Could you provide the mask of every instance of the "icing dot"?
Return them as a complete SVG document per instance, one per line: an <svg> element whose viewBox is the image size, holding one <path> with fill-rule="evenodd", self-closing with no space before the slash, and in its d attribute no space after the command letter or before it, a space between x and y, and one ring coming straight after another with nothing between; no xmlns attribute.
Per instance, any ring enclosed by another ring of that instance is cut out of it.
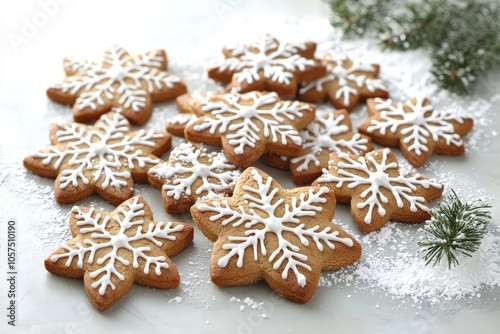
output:
<svg viewBox="0 0 500 334"><path fill-rule="evenodd" d="M392 189L391 179L389 175L381 171L377 171L377 172L372 173L369 178L371 180L371 184L378 186L376 187L378 188L383 187L388 189ZM382 202L386 203L388 199L382 199Z"/></svg>
<svg viewBox="0 0 500 334"><path fill-rule="evenodd" d="M243 118L251 118L255 117L259 115L258 111L255 108L251 107L242 107L239 112L240 116Z"/></svg>
<svg viewBox="0 0 500 334"><path fill-rule="evenodd" d="M121 66L116 64L114 64L107 70L107 74L111 80L119 80L123 78L124 70L125 69Z"/></svg>
<svg viewBox="0 0 500 334"><path fill-rule="evenodd" d="M112 237L112 241L111 241L114 246L118 248L127 248L129 245L129 239L127 235L120 233Z"/></svg>
<svg viewBox="0 0 500 334"><path fill-rule="evenodd" d="M416 125L422 125L426 123L426 121L424 116L425 115L419 112L413 112L415 113L411 113L407 114L406 119L408 122L409 123Z"/></svg>
<svg viewBox="0 0 500 334"><path fill-rule="evenodd" d="M268 230L271 232L275 233L279 233L282 229L282 225L281 225L280 221L272 219L273 220L266 221L266 225Z"/></svg>
<svg viewBox="0 0 500 334"><path fill-rule="evenodd" d="M197 164L199 165L194 165L192 168L192 172L200 177L207 177L212 175L212 168L209 166L202 164Z"/></svg>
<svg viewBox="0 0 500 334"><path fill-rule="evenodd" d="M105 154L110 153L110 151L105 141L98 141L100 142L93 143L90 149L90 151L94 153L96 155L102 156Z"/></svg>
<svg viewBox="0 0 500 334"><path fill-rule="evenodd" d="M266 67L267 66L271 65L271 61L267 55L262 53L259 53L254 55L252 61L254 67L257 69L262 69Z"/></svg>
<svg viewBox="0 0 500 334"><path fill-rule="evenodd" d="M332 69L333 74L338 78L342 78L346 77L347 74L347 70L344 68L340 66L337 66Z"/></svg>

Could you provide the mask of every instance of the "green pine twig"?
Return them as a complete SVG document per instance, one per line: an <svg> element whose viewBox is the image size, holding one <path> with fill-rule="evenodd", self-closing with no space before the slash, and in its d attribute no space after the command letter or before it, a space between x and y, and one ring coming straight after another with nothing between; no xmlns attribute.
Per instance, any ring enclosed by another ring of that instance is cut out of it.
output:
<svg viewBox="0 0 500 334"><path fill-rule="evenodd" d="M491 217L489 210L492 206L476 201L470 203L461 201L453 190L451 195L433 211L432 218L428 221L422 230L425 234L419 243L421 247L421 252L425 254L423 258L428 266L431 262L434 265L439 264L444 258L448 263L448 269L459 264L457 255L462 254L470 257L479 248L482 239L487 231L487 226Z"/></svg>
<svg viewBox="0 0 500 334"><path fill-rule="evenodd" d="M500 7L498 3L490 0L421 0L417 1L377 0L328 0L333 14L331 21L333 26L342 29L346 37L357 36L366 36L378 38L383 47L390 50L411 50L423 48L428 51L433 63L431 72L438 87L462 95L470 93L480 77L494 66L500 64Z"/></svg>

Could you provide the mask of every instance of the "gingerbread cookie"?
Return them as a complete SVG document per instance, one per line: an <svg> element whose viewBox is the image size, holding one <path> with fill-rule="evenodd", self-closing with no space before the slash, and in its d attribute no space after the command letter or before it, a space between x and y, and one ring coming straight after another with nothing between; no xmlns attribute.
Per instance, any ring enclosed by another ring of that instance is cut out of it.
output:
<svg viewBox="0 0 500 334"><path fill-rule="evenodd" d="M342 109L334 112L325 114L316 118L315 121L311 122L306 129L301 131L301 135L303 139L303 148L299 156L292 158L283 158L279 156L268 154L264 155L264 161L268 164L282 169L287 167L290 169L293 182L298 185L312 182L322 174L323 169L328 167L328 162L331 152L347 152L356 155L363 155L367 152L373 150L373 146L369 137L357 133L353 133L350 119L346 110ZM288 166L284 165L288 162Z"/></svg>
<svg viewBox="0 0 500 334"><path fill-rule="evenodd" d="M34 173L41 176L55 178L55 198L58 203L65 204L73 203L83 199L95 192L109 202L116 205L133 196L134 181L139 182L147 182L147 170L163 160L156 157L166 151L170 147L171 137L168 133L149 130L131 131L130 125L125 117L121 113L110 112L100 117L93 127L77 123L61 124L52 124L50 130L50 146L26 157L23 162L25 167Z"/></svg>
<svg viewBox="0 0 500 334"><path fill-rule="evenodd" d="M190 210L194 221L207 238L214 242L210 266L211 279L217 286L235 286L251 284L263 279L279 294L293 301L304 303L310 299L316 290L322 270L334 270L357 261L361 255L361 246L355 239L331 222L335 211L335 194L326 187L308 187L285 190L271 177L256 168L250 167L241 174L232 197L201 201L194 205Z"/></svg>
<svg viewBox="0 0 500 334"><path fill-rule="evenodd" d="M73 105L73 119L78 122L88 122L97 120L101 115L109 111L114 107L120 108L127 119L133 124L139 125L145 123L151 114L152 102L166 101L186 92L186 85L177 77L166 72L167 66L167 56L164 50L149 51L134 58L126 50L119 46L113 46L106 51L98 61L92 61L73 58L65 58L63 64L67 77L62 83L54 85L47 90L47 96L56 102Z"/></svg>
<svg viewBox="0 0 500 334"><path fill-rule="evenodd" d="M298 131L304 128L314 119L315 107L309 104L296 101L281 101L276 93L260 92L251 92L244 94L230 93L212 95L206 102L194 101L193 106L193 111L199 118L186 127L185 132L186 139L196 142L201 142L209 145L222 146L227 157L232 163L239 167L247 167L257 160L263 153L268 152L286 156L298 156L302 148L302 139Z"/></svg>
<svg viewBox="0 0 500 334"><path fill-rule="evenodd" d="M199 200L204 199L208 199L231 195L233 191L235 183L241 173L234 165L230 163L222 152L209 152L204 148L198 147L189 142L187 143L182 143L171 152L168 162L162 163L152 168L148 172L148 178L151 185L158 189L161 189L163 202L166 211L170 214L177 214L189 211L190 207Z"/></svg>
<svg viewBox="0 0 500 334"><path fill-rule="evenodd" d="M367 100L368 112L371 117L358 126L359 131L371 137L373 141L386 146L399 146L404 156L414 167L421 167L432 153L452 156L463 155L465 151L461 136L466 135L473 127L473 119L458 116L451 112L439 111L433 108L429 101L421 96L409 100L404 103L395 103L390 100L378 99L371 99Z"/></svg>
<svg viewBox="0 0 500 334"><path fill-rule="evenodd" d="M196 92L192 94L186 93L181 95L176 98L176 102L179 114L169 118L166 121L166 130L170 133L176 136L184 137L184 132L186 127L198 117L193 113L193 101L198 100L204 102L207 100L208 95L204 96Z"/></svg>
<svg viewBox="0 0 500 334"><path fill-rule="evenodd" d="M252 91L275 91L282 97L293 98L296 94L298 83L310 81L326 74L326 68L319 61L314 59L316 44L311 42L293 44L287 43L281 43L271 35L265 35L254 43L223 48L223 53L226 59L220 66L208 69L208 76L217 81L228 84L227 90L233 92L244 93Z"/></svg>
<svg viewBox="0 0 500 334"><path fill-rule="evenodd" d="M299 89L298 99L302 101L313 102L317 102L329 100L333 106L339 109L344 108L348 110L352 109L363 99L377 97L388 98L387 88L383 81L377 78L379 71L379 65L363 63L349 59L348 57L336 54L332 51L323 54L322 61L327 68L327 74L322 77L304 84Z"/></svg>
<svg viewBox="0 0 500 334"><path fill-rule="evenodd" d="M350 203L353 217L360 230L366 233L379 229L390 220L408 223L418 223L423 222L431 217L431 212L428 202L440 197L443 191L443 186L436 182L428 180L420 175L401 175L396 158L389 148L369 152L363 157L354 156L343 152L331 154L329 169L312 184L319 186L326 186L335 192L337 201L343 203Z"/></svg>
<svg viewBox="0 0 500 334"><path fill-rule="evenodd" d="M166 131L175 136L184 137L185 128L197 119L197 116L194 114L184 113L180 113L176 115L167 119L165 127Z"/></svg>
<svg viewBox="0 0 500 334"><path fill-rule="evenodd" d="M45 260L45 267L50 273L70 278L83 278L85 290L92 304L100 311L104 311L128 293L134 283L158 289L172 289L178 287L180 280L179 274L174 264L169 258L179 253L193 241L193 227L187 224L174 222L153 222L153 215L149 206L141 196L136 196L121 204L111 213L84 207L73 207L69 220L70 228L73 238L65 242Z"/></svg>

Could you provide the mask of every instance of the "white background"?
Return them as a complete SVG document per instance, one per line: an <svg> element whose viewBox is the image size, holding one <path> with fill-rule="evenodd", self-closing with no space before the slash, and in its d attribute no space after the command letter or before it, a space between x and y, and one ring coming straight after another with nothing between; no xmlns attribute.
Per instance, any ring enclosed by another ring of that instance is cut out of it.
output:
<svg viewBox="0 0 500 334"><path fill-rule="evenodd" d="M61 60L65 56L95 57L111 44L119 43L133 53L161 47L168 51L171 72L184 77L190 90L221 89L204 77L204 68L220 59L220 46L239 40L245 43L262 33L270 32L282 39L293 41L304 39L328 41L331 31L328 21L329 8L320 1L295 0L291 1L226 0L198 1L145 1L137 2L109 1L3 1L0 5L0 192L0 310L6 305L5 286L5 223L11 218L16 221L18 230L18 327L12 329L0 311L0 333L102 333L118 329L123 332L178 333L259 333L272 331L278 333L328 333L332 332L363 333L469 333L473 331L491 334L500 328L500 301L490 298L498 289L481 291L485 296L466 305L460 301L443 305L413 304L404 300L394 300L380 291L355 291L345 286L318 289L315 297L306 305L295 304L278 297L263 283L247 287L220 289L210 283L207 267L210 246L201 233L196 233L194 244L173 259L183 276L181 288L162 292L135 285L130 294L103 314L97 312L87 300L81 281L56 277L47 273L43 267L43 259L69 235L65 228L65 218L71 206L55 205L52 194L53 181L33 176L22 168L22 156L48 144L48 125L55 120L71 120L70 108L50 102L45 96L46 87L63 78ZM493 223L498 225L499 166L500 140L495 134L499 126L497 101L490 106L491 122L477 127L485 136L475 134L479 141L466 157L456 158L433 157L430 161L446 161L452 174L463 179L457 186L460 191L480 191L493 201ZM420 77L419 68L428 69L429 62L422 53L401 55L402 71L406 86L397 88L395 80L391 84L397 97L409 97L408 86L426 92L427 80ZM190 221L188 214L170 218L163 210L159 193L145 184L136 188L150 203L157 220L171 219ZM165 118L176 113L174 102L156 105L155 113L145 127L163 129ZM485 99L498 92L498 70L485 78L475 94ZM112 210L112 206L94 196L80 203ZM349 209L344 206L337 209L336 218L349 222ZM287 173L268 169L288 188ZM242 301L247 297L260 304L254 311ZM364 111L360 106L352 116L360 118ZM379 59L381 54L377 51L364 57ZM360 44L362 50L372 44Z"/></svg>

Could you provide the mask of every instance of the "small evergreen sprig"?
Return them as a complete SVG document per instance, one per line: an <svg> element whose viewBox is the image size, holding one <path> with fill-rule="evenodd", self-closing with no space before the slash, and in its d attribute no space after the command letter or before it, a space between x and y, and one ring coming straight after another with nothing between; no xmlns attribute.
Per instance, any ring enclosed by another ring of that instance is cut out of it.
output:
<svg viewBox="0 0 500 334"><path fill-rule="evenodd" d="M476 201L470 203L461 201L452 189L452 194L433 211L431 219L427 221L425 227L422 229L425 234L419 242L419 246L422 246L421 251L425 254L423 258L426 262L426 265L433 263L433 265L439 264L444 257L448 261L448 269L454 266L460 265L456 255L461 254L470 256L479 248L481 241L487 230L487 226L491 217L489 210L492 206Z"/></svg>
<svg viewBox="0 0 500 334"><path fill-rule="evenodd" d="M365 35L378 38L383 47L392 50L409 50L423 48L429 51L433 63L431 71L438 86L461 95L467 94L483 74L500 62L500 7L496 1L460 0L421 0L417 1L381 0L328 0L333 14L331 21L332 25L343 30L346 36L361 36Z"/></svg>

